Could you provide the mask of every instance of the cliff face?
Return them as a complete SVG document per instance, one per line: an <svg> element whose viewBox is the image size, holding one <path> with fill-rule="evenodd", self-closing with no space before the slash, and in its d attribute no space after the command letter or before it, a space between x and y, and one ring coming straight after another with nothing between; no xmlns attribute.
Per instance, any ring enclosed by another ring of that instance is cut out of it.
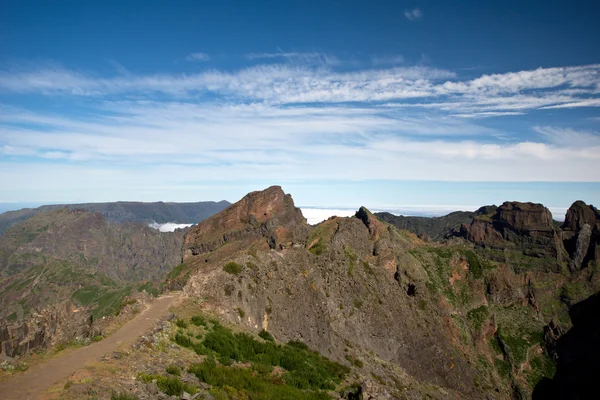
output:
<svg viewBox="0 0 600 400"><path fill-rule="evenodd" d="M600 259L600 211L594 207L581 201L575 201L567 212L565 220L562 226L562 238L564 246L569 255L569 260L568 265L571 272L583 269L593 262L597 265Z"/></svg>
<svg viewBox="0 0 600 400"><path fill-rule="evenodd" d="M286 195L279 186L273 186L261 192L252 192L230 207L192 228L185 238L184 246L185 250L184 260L194 255L210 252L229 242L238 241L251 241L265 237L270 248L280 248L292 245L295 239L302 239L302 233L297 228L301 230L307 224L299 209L295 208L291 195Z"/></svg>
<svg viewBox="0 0 600 400"><path fill-rule="evenodd" d="M462 224L459 230L452 232L454 236L461 237L482 247L493 250L499 250L503 252L500 256L504 257L506 253L514 253L515 258L521 255L537 258L536 268L557 272L561 272L566 265L568 256L563 246L560 231L554 226L550 211L542 205L534 203L506 202L496 209L494 214L475 218L470 224Z"/></svg>
<svg viewBox="0 0 600 400"><path fill-rule="evenodd" d="M70 301L66 301L52 305L34 313L30 318L12 323L0 322L0 356L5 355L11 357L24 354L30 351L39 350L60 342L91 336L93 328L91 315L84 309Z"/></svg>
<svg viewBox="0 0 600 400"><path fill-rule="evenodd" d="M123 225L106 221L101 214L78 210L63 209L39 214L10 229L0 237L0 321L3 351L11 356L90 333L89 321L92 316L99 317L113 314L130 293L146 289L152 291L170 270L180 262L184 232L162 233L143 225L127 223Z"/></svg>
<svg viewBox="0 0 600 400"><path fill-rule="evenodd" d="M0 237L0 275L11 276L28 268L42 265L49 259L63 260L78 265L91 267L111 278L120 281L149 280L160 279L174 266L178 264L181 258L181 248L184 232L162 233L144 225L130 224L123 225L109 222L100 214L77 210L63 209L37 215L13 228Z"/></svg>

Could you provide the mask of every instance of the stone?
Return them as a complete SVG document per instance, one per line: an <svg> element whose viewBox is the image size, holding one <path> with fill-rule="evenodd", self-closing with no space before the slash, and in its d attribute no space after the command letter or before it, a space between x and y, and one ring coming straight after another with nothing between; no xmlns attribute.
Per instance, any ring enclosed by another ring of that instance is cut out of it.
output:
<svg viewBox="0 0 600 400"><path fill-rule="evenodd" d="M155 395L159 393L159 389L156 383L154 382L150 382L146 384L146 390L151 394Z"/></svg>

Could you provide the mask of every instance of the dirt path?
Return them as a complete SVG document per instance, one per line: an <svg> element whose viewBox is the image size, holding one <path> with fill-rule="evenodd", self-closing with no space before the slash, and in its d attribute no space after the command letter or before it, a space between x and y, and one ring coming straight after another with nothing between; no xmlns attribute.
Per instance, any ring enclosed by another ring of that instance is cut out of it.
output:
<svg viewBox="0 0 600 400"><path fill-rule="evenodd" d="M134 318L126 323L117 331L107 338L101 341L54 358L43 364L38 365L21 374L15 375L5 381L0 382L0 400L15 400L36 399L38 395L55 383L69 376L77 370L84 368L86 364L96 362L105 354L110 353L125 345L131 344L140 336L153 327L158 319L168 313L169 308L177 298L177 294L169 294L156 299L151 303L149 307Z"/></svg>

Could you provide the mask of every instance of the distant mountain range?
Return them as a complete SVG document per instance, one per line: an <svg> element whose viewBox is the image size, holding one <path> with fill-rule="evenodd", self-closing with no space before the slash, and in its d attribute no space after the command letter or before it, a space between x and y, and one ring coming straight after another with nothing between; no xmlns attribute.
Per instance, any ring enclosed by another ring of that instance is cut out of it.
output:
<svg viewBox="0 0 600 400"><path fill-rule="evenodd" d="M385 222L389 223L400 229L407 230L418 235L425 234L434 241L440 241L453 229L458 229L463 224L471 223L474 217L480 215L493 214L497 208L494 204L490 206L484 206L473 212L465 211L456 211L443 216L437 217L409 216L396 215L386 212L375 213L376 216Z"/></svg>
<svg viewBox="0 0 600 400"><path fill-rule="evenodd" d="M4 233L9 228L42 212L51 211L66 208L72 210L78 209L101 213L108 221L121 223L126 222L133 222L149 224L153 223L162 224L166 223L189 224L195 224L221 211L232 204L224 200L219 202L214 201L186 203L162 202L117 202L47 205L36 208L26 208L19 210L6 212L0 215L0 234Z"/></svg>

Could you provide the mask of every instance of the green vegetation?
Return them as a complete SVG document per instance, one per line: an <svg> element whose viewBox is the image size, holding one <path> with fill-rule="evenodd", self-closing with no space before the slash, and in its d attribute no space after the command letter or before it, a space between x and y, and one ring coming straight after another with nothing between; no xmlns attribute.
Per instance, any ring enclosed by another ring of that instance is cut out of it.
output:
<svg viewBox="0 0 600 400"><path fill-rule="evenodd" d="M527 374L527 380L530 387L532 390L544 377L551 379L554 375L556 371L556 367L554 363L548 355L545 352L540 355L536 355L530 362L531 370Z"/></svg>
<svg viewBox="0 0 600 400"><path fill-rule="evenodd" d="M181 370L178 366L171 364L166 368L166 372L171 375L178 376L181 374Z"/></svg>
<svg viewBox="0 0 600 400"><path fill-rule="evenodd" d="M310 247L309 250L312 253L318 256L322 254L326 249L326 247L323 242L322 238L320 238L317 243Z"/></svg>
<svg viewBox="0 0 600 400"><path fill-rule="evenodd" d="M469 271L472 273L474 278L481 278L483 275L483 268L476 254L472 251L469 250L464 252L464 254L469 265Z"/></svg>
<svg viewBox="0 0 600 400"><path fill-rule="evenodd" d="M236 275L240 274L242 271L242 267L241 265L234 262L227 262L229 263L225 264L223 268L225 272Z"/></svg>
<svg viewBox="0 0 600 400"><path fill-rule="evenodd" d="M362 264L364 269L366 273L370 275L374 275L376 273L367 261L363 261Z"/></svg>
<svg viewBox="0 0 600 400"><path fill-rule="evenodd" d="M184 319L178 318L175 323L178 328L180 328L184 329L188 327L188 324Z"/></svg>
<svg viewBox="0 0 600 400"><path fill-rule="evenodd" d="M130 294L131 290L130 286L118 289L114 289L92 284L79 289L73 293L73 297L77 302L83 306L95 305L92 311L94 318L98 318L109 315L113 315L122 309L122 305L125 298Z"/></svg>
<svg viewBox="0 0 600 400"><path fill-rule="evenodd" d="M125 392L120 392L118 393L113 391L111 394L110 400L138 400L140 399L136 396L132 394Z"/></svg>
<svg viewBox="0 0 600 400"><path fill-rule="evenodd" d="M365 365L364 364L360 359L347 354L345 357L346 360L356 367L361 368Z"/></svg>
<svg viewBox="0 0 600 400"><path fill-rule="evenodd" d="M274 342L274 338L272 334L267 331L263 329L259 332L258 336L267 341L269 341Z"/></svg>
<svg viewBox="0 0 600 400"><path fill-rule="evenodd" d="M237 307L238 314L240 318L244 318L245 316L245 312L239 307Z"/></svg>
<svg viewBox="0 0 600 400"><path fill-rule="evenodd" d="M11 313L7 318L7 321L10 322L15 322L17 320L17 316L16 312Z"/></svg>
<svg viewBox="0 0 600 400"><path fill-rule="evenodd" d="M470 310L467 314L467 318L471 323L475 330L480 330L483 324L488 318L489 314L487 306L483 305L475 309Z"/></svg>
<svg viewBox="0 0 600 400"><path fill-rule="evenodd" d="M115 316L118 316L126 306L134 304L137 302L135 299L123 299L120 304L117 308L114 313Z"/></svg>
<svg viewBox="0 0 600 400"><path fill-rule="evenodd" d="M177 266L166 276L165 280L169 281L170 280L174 279L181 275L181 274L185 268L185 264L183 263Z"/></svg>
<svg viewBox="0 0 600 400"><path fill-rule="evenodd" d="M217 365L213 358L208 358L204 363L192 365L189 369L189 372L195 374L201 381L212 385L211 394L218 399L242 399L265 400L275 400L286 399L293 400L297 399L318 400L326 400L330 399L329 395L325 392L321 391L304 391L286 382L282 382L280 378L266 374L261 374L258 369L233 368Z"/></svg>
<svg viewBox="0 0 600 400"><path fill-rule="evenodd" d="M269 399L328 399L325 390L333 390L348 372L350 368L331 361L315 352L310 351L303 342L291 342L285 345L276 344L271 334L264 330L258 335L265 340L260 341L245 333L234 333L216 320L212 320L208 324L203 316L195 316L192 321L204 322L206 333L201 342L182 334L175 334L174 341L179 345L193 350L198 354L207 356L204 363L191 366L189 371L197 376L200 380L213 386L211 393L219 399L218 395L236 395L232 398ZM251 368L230 368L234 362L251 363ZM272 370L276 365L286 371L281 375L272 375Z"/></svg>
<svg viewBox="0 0 600 400"><path fill-rule="evenodd" d="M145 283L139 286L138 285L137 291L140 292L145 291L154 297L158 297L159 293L159 289L154 286L153 282L149 281Z"/></svg>
<svg viewBox="0 0 600 400"><path fill-rule="evenodd" d="M172 396L181 396L184 391L191 394L195 394L199 390L195 387L184 383L177 376L168 377L157 375L148 374L140 373L138 375L138 379L143 382L147 383L155 381L159 389L166 394Z"/></svg>
<svg viewBox="0 0 600 400"><path fill-rule="evenodd" d="M207 326L207 322L206 321L202 316L198 315L191 317L191 322L193 325L200 326Z"/></svg>

